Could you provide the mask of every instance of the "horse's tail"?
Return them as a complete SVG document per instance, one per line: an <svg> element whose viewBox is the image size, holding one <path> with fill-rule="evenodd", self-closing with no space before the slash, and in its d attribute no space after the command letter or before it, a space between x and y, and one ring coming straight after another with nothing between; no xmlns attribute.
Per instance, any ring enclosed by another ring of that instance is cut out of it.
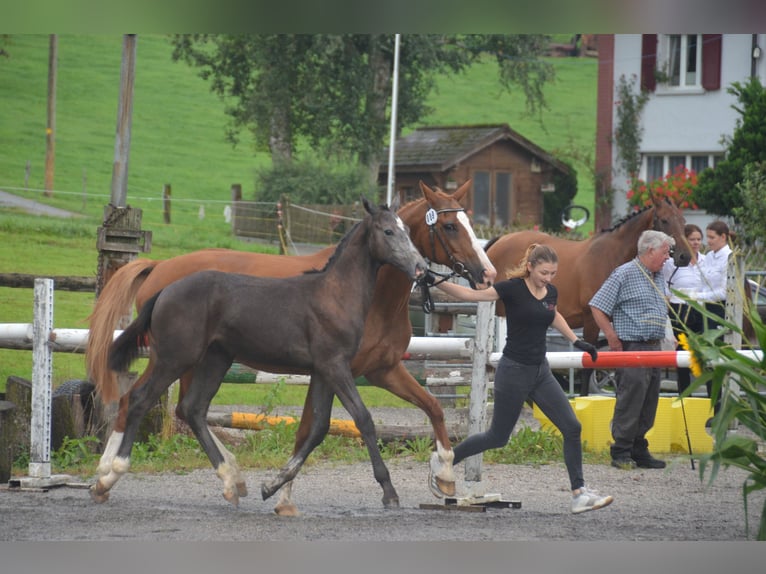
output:
<svg viewBox="0 0 766 574"><path fill-rule="evenodd" d="M112 371L121 372L126 371L133 361L138 358L141 347L146 345L147 341L146 335L151 326L151 318L155 304L162 291L159 291L144 304L135 320L128 325L109 348L108 357L108 366ZM104 388L102 392L117 393L116 385L110 389Z"/></svg>
<svg viewBox="0 0 766 574"><path fill-rule="evenodd" d="M148 275L160 261L137 259L120 268L106 284L99 297L89 318L89 331L85 354L87 372L104 401L109 402L118 399L117 383L114 373L107 367L109 348L114 338L114 330L118 328L119 321L125 316L131 315L131 307L138 291Z"/></svg>

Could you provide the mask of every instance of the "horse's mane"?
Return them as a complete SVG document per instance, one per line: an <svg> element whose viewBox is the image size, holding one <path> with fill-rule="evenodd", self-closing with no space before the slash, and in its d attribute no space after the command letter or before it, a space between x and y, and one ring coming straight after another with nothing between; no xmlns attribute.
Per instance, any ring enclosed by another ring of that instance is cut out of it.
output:
<svg viewBox="0 0 766 574"><path fill-rule="evenodd" d="M647 211L655 207L651 204L650 206L646 206L637 211L630 213L619 220L609 228L602 229L601 232L602 233L612 232L627 222L637 217Z"/></svg>
<svg viewBox="0 0 766 574"><path fill-rule="evenodd" d="M367 217L358 222L343 236L338 244L336 249L329 259L327 261L322 269L311 269L303 272L304 274L319 273L326 271L341 254L348 244L352 235L356 232L358 227L366 221ZM385 205L380 205L378 209L384 209L388 211L389 207Z"/></svg>
<svg viewBox="0 0 766 574"><path fill-rule="evenodd" d="M486 243L484 247L484 251L487 252L490 247L500 239L503 236L499 235L492 238Z"/></svg>

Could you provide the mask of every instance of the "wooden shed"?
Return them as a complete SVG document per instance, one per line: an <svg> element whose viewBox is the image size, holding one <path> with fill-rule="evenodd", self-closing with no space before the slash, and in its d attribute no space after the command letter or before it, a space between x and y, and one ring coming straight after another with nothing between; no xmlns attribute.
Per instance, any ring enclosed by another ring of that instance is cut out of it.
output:
<svg viewBox="0 0 766 574"><path fill-rule="evenodd" d="M570 168L505 124L432 127L420 128L397 140L395 148L395 171L394 186L403 202L422 196L418 185L419 179L431 186L435 185L449 192L471 178L470 207L473 224L500 227L514 225L533 226L543 222L543 193L556 193L554 182L556 173L571 174ZM379 181L384 187L388 179L388 162L380 167Z"/></svg>

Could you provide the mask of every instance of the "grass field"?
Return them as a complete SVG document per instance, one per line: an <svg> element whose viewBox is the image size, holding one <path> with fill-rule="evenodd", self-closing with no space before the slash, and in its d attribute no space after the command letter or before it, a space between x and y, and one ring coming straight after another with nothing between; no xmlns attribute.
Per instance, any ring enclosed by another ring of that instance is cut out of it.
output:
<svg viewBox="0 0 766 574"><path fill-rule="evenodd" d="M56 107L56 144L54 193L52 198L43 197L44 178L48 44L48 35L10 37L9 58L0 59L0 189L81 214L77 220L59 220L0 209L0 271L56 275L95 275L97 267L96 234L105 204L109 202L114 151L122 43L121 35L60 35ZM168 38L158 35L138 35L127 203L143 210L143 228L153 231L152 251L148 256L161 259L210 246L273 251L277 248L241 242L232 237L223 215L232 183L241 183L245 197L253 193L254 169L269 162L267 155L254 153L246 139L235 149L224 138L224 105L191 67L171 61ZM596 62L591 59L553 59L559 79L545 90L550 105L540 118L527 116L521 95L501 93L496 80L496 64L484 63L457 77L441 78L430 102L435 111L423 121L426 125L504 123L549 151L586 154L593 146L595 135ZM93 303L92 294L56 292L53 323L58 327L84 328ZM32 290L0 288L0 322L32 322ZM0 350L0 390L9 374L31 376L31 352ZM54 360L55 382L84 377L83 356L57 353ZM576 164L579 175L578 203L593 207L593 189L588 170ZM163 184L172 184L172 224L164 224L161 197Z"/></svg>

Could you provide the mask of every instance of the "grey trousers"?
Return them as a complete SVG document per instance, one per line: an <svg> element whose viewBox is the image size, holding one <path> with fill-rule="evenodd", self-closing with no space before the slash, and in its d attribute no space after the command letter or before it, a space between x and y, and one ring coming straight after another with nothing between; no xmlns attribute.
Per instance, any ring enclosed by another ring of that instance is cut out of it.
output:
<svg viewBox="0 0 766 574"><path fill-rule="evenodd" d="M501 448L507 444L526 400L530 398L559 430L563 438L563 452L571 489L576 490L584 485L582 462L581 426L565 393L552 373L547 358L540 365L525 365L502 356L498 363L494 383L494 407L492 420L489 429L485 432L472 435L454 447L454 461L455 465L467 457L495 448Z"/></svg>
<svg viewBox="0 0 766 574"><path fill-rule="evenodd" d="M632 458L632 456L646 454L648 446L644 435L654 426L660 391L660 378L661 372L659 368L632 368L616 369L616 400L612 426L612 434L614 441L610 449L612 459ZM623 351L660 350L660 343L631 342L623 341Z"/></svg>

